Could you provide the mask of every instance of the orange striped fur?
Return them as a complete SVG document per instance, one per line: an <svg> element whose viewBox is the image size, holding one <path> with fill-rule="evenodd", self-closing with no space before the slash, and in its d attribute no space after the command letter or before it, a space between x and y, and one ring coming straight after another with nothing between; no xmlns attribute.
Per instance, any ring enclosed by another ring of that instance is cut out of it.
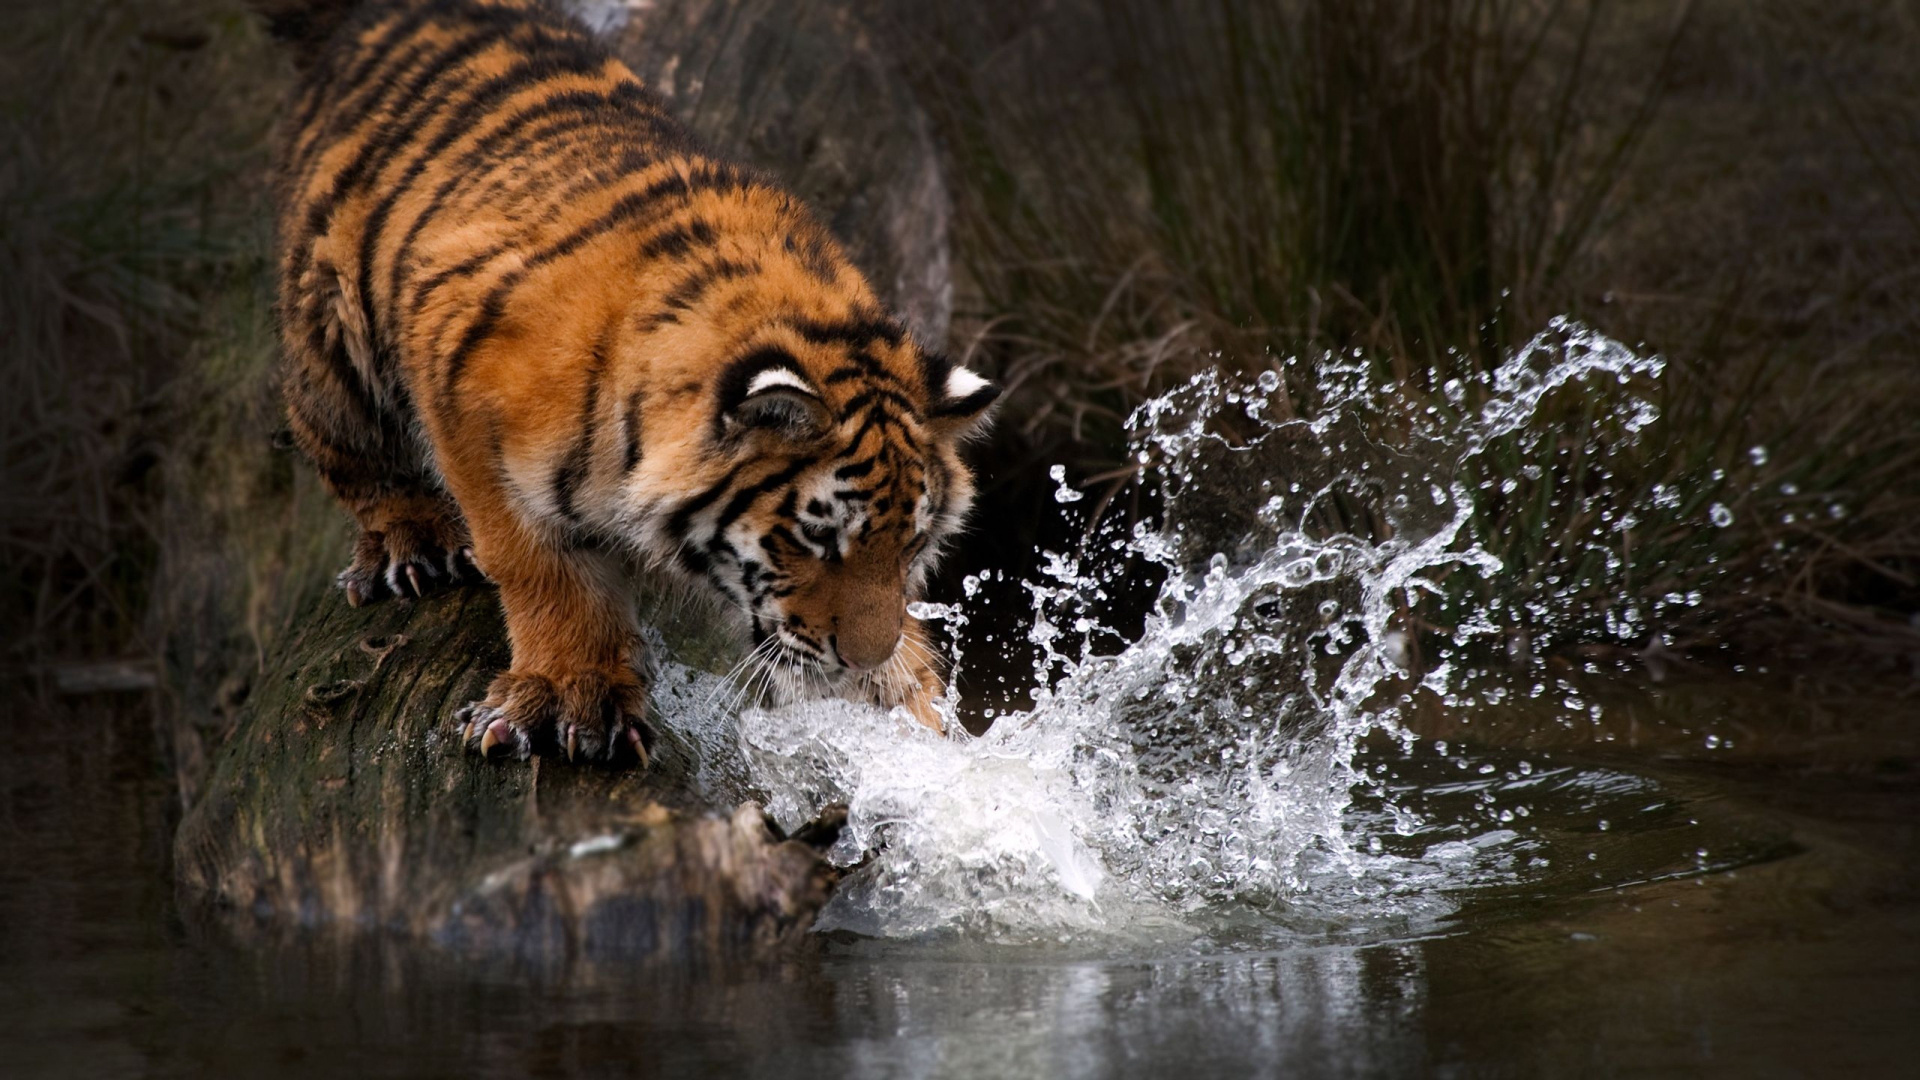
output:
<svg viewBox="0 0 1920 1080"><path fill-rule="evenodd" d="M279 147L280 298L288 414L297 442L363 532L341 581L351 602L418 593L477 567L500 587L513 661L460 720L473 747L524 755L548 745L587 758L645 757L645 692L630 570L658 567L715 589L787 680L908 708L932 727L942 682L907 608L974 493L956 444L980 426L998 390L912 341L806 208L769 180L700 149L629 70L572 20L531 0L415 0L364 5L338 21L305 63Z"/></svg>

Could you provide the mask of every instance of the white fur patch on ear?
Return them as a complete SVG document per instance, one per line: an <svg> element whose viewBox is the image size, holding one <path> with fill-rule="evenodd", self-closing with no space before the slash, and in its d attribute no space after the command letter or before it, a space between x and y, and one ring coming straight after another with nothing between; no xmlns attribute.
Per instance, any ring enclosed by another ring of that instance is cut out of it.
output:
<svg viewBox="0 0 1920 1080"><path fill-rule="evenodd" d="M956 401L964 400L988 385L987 380L971 370L960 366L955 366L949 371L946 382L945 392L948 399Z"/></svg>
<svg viewBox="0 0 1920 1080"><path fill-rule="evenodd" d="M747 387L746 396L750 396L778 387L783 387L793 389L817 398L819 393L799 375L786 367L775 366L766 368L754 376Z"/></svg>

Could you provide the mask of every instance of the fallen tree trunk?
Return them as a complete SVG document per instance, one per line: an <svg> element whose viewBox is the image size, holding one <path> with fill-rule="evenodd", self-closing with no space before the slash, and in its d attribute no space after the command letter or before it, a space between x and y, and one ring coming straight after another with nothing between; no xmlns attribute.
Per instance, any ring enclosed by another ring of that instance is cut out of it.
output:
<svg viewBox="0 0 1920 1080"><path fill-rule="evenodd" d="M756 806L702 806L689 783L697 751L663 726L650 771L577 768L557 760L489 761L467 751L448 733L448 718L460 703L477 697L508 658L497 605L491 590L469 589L448 595L352 610L336 592L313 602L251 695L239 727L222 747L203 795L176 834L176 867L180 883L255 921L378 926L456 947L510 953L542 963L578 958L619 962L698 954L766 953L802 935L827 895L833 875L813 846L776 837Z"/></svg>

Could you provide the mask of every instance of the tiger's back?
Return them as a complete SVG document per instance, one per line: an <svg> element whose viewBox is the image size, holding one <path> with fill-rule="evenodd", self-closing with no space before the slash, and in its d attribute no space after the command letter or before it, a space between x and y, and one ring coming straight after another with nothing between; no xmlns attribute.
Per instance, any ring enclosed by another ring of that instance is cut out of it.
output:
<svg viewBox="0 0 1920 1080"><path fill-rule="evenodd" d="M280 289L289 419L298 442L363 530L353 563L341 577L351 601L418 592L477 563L501 587L515 659L468 725L476 743L528 752L542 735L611 755L645 709L630 602L621 595L621 564L650 561L710 584L745 613L757 646L772 640L795 666L857 673L873 698L923 707L938 678L900 656L918 646L903 607L970 502L971 484L955 446L986 412L994 388L911 342L808 211L771 181L700 150L624 65L570 19L528 0L417 0L358 9L308 62L280 141ZM893 593L880 623L853 610ZM610 712L626 719L599 726L585 718Z"/></svg>

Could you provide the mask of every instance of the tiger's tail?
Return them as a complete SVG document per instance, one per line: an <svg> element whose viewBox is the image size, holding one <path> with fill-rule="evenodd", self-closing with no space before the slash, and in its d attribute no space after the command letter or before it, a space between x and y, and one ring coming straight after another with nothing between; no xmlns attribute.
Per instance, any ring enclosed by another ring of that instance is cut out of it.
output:
<svg viewBox="0 0 1920 1080"><path fill-rule="evenodd" d="M362 0L249 0L249 6L267 21L269 31L273 37L291 49L297 63L304 67L316 56L338 28L361 4Z"/></svg>

